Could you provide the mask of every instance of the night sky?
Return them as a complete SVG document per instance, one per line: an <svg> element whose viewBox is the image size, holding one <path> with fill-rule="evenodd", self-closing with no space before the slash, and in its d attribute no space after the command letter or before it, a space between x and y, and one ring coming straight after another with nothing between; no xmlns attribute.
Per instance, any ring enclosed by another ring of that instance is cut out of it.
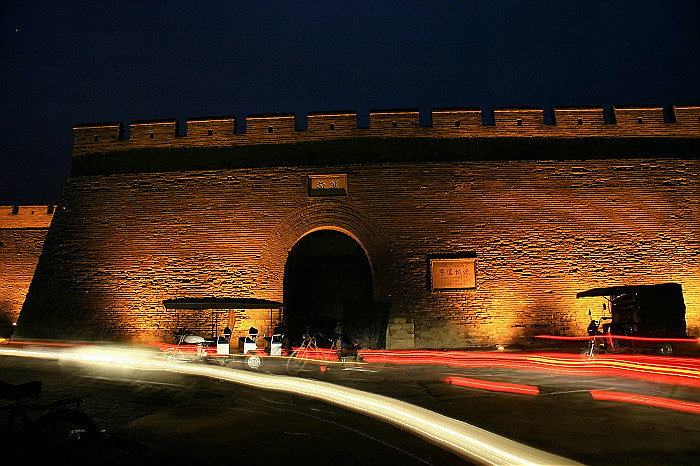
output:
<svg viewBox="0 0 700 466"><path fill-rule="evenodd" d="M675 104L700 103L700 1L466 1L380 1L263 1L193 2L2 1L0 7L1 38L0 205L56 203L70 168L73 127L79 123L120 121L127 126L133 120L178 118L183 132L190 117L234 115L242 121L248 114L294 112L301 120L299 129L305 129L305 115L310 111L357 110L359 124L368 125L370 109L420 108L422 124L428 124L431 107L482 107L489 122L493 106L542 106L547 123L552 106L595 105L608 109L614 105L657 105L667 108Z"/></svg>

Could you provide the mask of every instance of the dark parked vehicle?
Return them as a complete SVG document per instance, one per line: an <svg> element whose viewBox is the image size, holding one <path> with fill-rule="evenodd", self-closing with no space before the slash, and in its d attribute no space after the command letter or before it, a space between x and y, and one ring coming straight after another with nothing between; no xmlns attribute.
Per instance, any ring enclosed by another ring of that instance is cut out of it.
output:
<svg viewBox="0 0 700 466"><path fill-rule="evenodd" d="M613 340L616 347L646 350L654 350L663 355L671 355L673 351L673 343L662 339L681 339L687 337L685 315L685 306L681 285L676 283L664 283L653 285L616 286L603 288L596 288L577 293L577 298L590 297L603 297L607 300L611 316L602 325L602 333L627 337L637 337L633 339L613 339L602 343L608 347ZM607 309L604 303L603 310Z"/></svg>

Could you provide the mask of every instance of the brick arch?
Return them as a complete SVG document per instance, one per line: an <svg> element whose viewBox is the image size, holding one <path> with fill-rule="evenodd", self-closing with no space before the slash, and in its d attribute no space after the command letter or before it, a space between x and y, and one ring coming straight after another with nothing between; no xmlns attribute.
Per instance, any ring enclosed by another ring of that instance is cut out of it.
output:
<svg viewBox="0 0 700 466"><path fill-rule="evenodd" d="M369 262L374 283L375 297L381 298L386 294L383 284L390 283L393 274L388 257L392 249L390 242L377 224L371 217L348 205L340 202L332 201L314 203L299 207L275 225L261 254L261 273L267 289L276 290L274 298L282 300L285 264L292 249L297 242L308 234L321 230L333 230L346 234L355 240L364 250Z"/></svg>

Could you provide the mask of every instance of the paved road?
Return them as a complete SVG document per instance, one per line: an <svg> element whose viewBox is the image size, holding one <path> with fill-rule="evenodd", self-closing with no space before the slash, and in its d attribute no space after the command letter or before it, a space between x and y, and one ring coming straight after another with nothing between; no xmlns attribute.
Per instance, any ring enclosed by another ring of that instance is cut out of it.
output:
<svg viewBox="0 0 700 466"><path fill-rule="evenodd" d="M73 363L5 356L0 358L0 379L12 383L19 383L31 380L43 380L42 402L77 396L86 399L80 409L91 416L105 433L105 448L97 465L135 465L212 463L249 465L284 461L288 464L327 462L334 464L464 464L463 460L444 450L383 422L316 400L291 394L257 389L221 381L169 372L123 369L105 370Z"/></svg>
<svg viewBox="0 0 700 466"><path fill-rule="evenodd" d="M44 381L43 401L72 396L85 398L83 408L105 432L105 453L99 464L183 464L217 461L221 464L252 464L285 461L289 464L328 462L335 464L466 464L463 459L396 427L315 399L165 371L152 371L118 368L107 370L75 363L4 356L0 358L0 379L14 383L35 379ZM417 365L387 366L379 372L342 371L336 366L325 372L311 371L301 375L399 399L472 424L515 441L586 464L699 464L700 455L700 415L656 407L592 400L589 390L616 390L699 403L700 392L698 388L596 375L574 376L538 371L495 368L463 368ZM442 380L449 376L497 380L539 387L538 396L487 391L447 384ZM269 363L261 369L274 373L285 373L284 367Z"/></svg>

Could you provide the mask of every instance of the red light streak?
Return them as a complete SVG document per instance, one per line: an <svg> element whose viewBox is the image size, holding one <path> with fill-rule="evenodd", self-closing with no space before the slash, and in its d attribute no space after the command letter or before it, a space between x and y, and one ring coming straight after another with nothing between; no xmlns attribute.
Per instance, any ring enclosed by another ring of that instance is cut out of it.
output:
<svg viewBox="0 0 700 466"><path fill-rule="evenodd" d="M657 407L696 414L700 414L700 403L671 399L660 397L615 391L599 390L588 390L595 400L631 403ZM539 395L539 388L535 386L516 384L459 377L449 377L442 380L446 383L454 385L485 390L531 395Z"/></svg>
<svg viewBox="0 0 700 466"><path fill-rule="evenodd" d="M598 390L589 390L595 400L614 401L639 404L658 407L697 414L700 414L700 403L676 400L659 397L621 392Z"/></svg>
<svg viewBox="0 0 700 466"><path fill-rule="evenodd" d="M446 351L448 352L414 350L416 351L386 351L382 356L386 362L397 365L410 364L442 365L451 367L472 368L499 368L546 371L579 376L610 376L700 388L700 364L697 359L661 356L631 355L600 355L592 359L586 359L577 354L557 353L518 353Z"/></svg>
<svg viewBox="0 0 700 466"><path fill-rule="evenodd" d="M538 335L534 338L564 341L571 341L595 339L604 339L608 340L611 338L615 340L643 341L654 342L700 343L700 339L692 338L659 338L643 337L629 336L610 334L600 334L602 335L584 336L567 336L545 335Z"/></svg>
<svg viewBox="0 0 700 466"><path fill-rule="evenodd" d="M362 350L358 352L361 356L364 362L371 363L377 363L386 361L386 356L393 353L393 352L381 350Z"/></svg>
<svg viewBox="0 0 700 466"><path fill-rule="evenodd" d="M449 377L442 380L449 384L492 391L506 392L519 394L534 395L539 395L539 388L536 386L516 384L503 382L489 381L460 377Z"/></svg>
<svg viewBox="0 0 700 466"><path fill-rule="evenodd" d="M201 355L199 354L207 355L216 353L216 348L200 347L195 344L180 345L163 343L151 343L151 346L157 347L160 351L164 352L169 351L173 351L177 350L183 354L194 355Z"/></svg>
<svg viewBox="0 0 700 466"><path fill-rule="evenodd" d="M295 357L305 359L317 360L324 361L330 361L339 360L338 354L336 350L323 348L306 349L294 348L297 352Z"/></svg>

